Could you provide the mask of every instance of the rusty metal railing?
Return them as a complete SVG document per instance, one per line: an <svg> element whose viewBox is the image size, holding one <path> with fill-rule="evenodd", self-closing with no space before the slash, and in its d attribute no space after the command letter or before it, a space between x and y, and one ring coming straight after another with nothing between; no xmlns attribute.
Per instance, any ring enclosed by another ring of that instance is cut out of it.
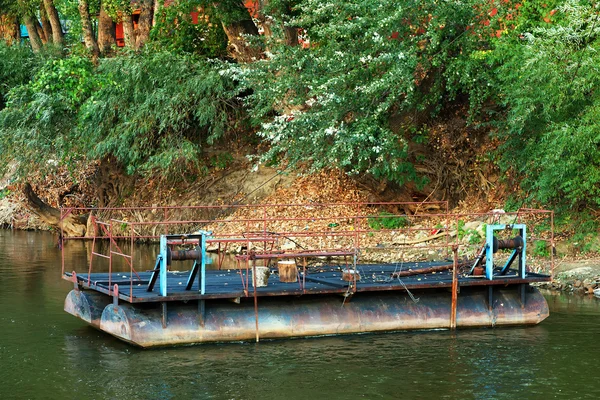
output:
<svg viewBox="0 0 600 400"><path fill-rule="evenodd" d="M229 245L245 244L247 248L251 248L252 237L277 237L270 248L254 249L254 254L266 258L284 255L291 257L311 250L322 253L351 252L364 259L367 252L393 251L404 254L409 249L419 249L424 251L445 252L447 259L454 246L464 248L480 246L481 243L463 244L461 235L472 234L475 242L477 238L472 232L464 232L465 221L478 221L484 224L502 219L511 223L526 223L530 225L530 239L548 242L550 249L550 272L554 273L554 213L548 210L524 209L511 213L468 213L454 214L449 211L447 202L384 202L380 203L330 203L234 205L173 207L67 208L61 210L61 221L72 213L90 214L93 232L87 232L85 237L65 237L61 228L61 245L71 240L92 240L92 250L88 267L88 281L96 257L108 259L110 276L114 255L125 259L130 269L130 283L134 274L139 278L135 268L136 262L135 244L141 241L156 240L159 236L175 229L179 232L192 232L200 229L213 231L213 238L208 242L214 246L221 266L224 254L230 250ZM108 254L97 252L97 244L100 240L109 242ZM130 252L124 252L118 244L129 242ZM63 253L61 273L66 273ZM535 229L545 223L549 229ZM414 213L399 212L409 209Z"/></svg>

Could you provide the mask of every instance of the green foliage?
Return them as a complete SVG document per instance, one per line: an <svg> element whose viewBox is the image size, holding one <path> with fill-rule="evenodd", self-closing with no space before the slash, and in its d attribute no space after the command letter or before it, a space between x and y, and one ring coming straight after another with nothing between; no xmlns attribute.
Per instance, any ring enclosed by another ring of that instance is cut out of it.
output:
<svg viewBox="0 0 600 400"><path fill-rule="evenodd" d="M0 190L0 200L3 199L11 194L11 190L7 188L3 188L5 189Z"/></svg>
<svg viewBox="0 0 600 400"><path fill-rule="evenodd" d="M174 169L184 162L198 162L203 142L211 143L224 134L228 126L229 113L233 114L230 101L234 94L231 82L218 73L217 66L190 55L178 55L168 52L152 52L103 60L97 71L109 81L81 108L79 140L88 142L89 155L94 158L113 156L132 173L137 170L148 171L158 168L165 170Z"/></svg>
<svg viewBox="0 0 600 400"><path fill-rule="evenodd" d="M457 234L459 239L461 239L466 235L465 224L466 224L464 220L458 220L457 223Z"/></svg>
<svg viewBox="0 0 600 400"><path fill-rule="evenodd" d="M232 155L228 152L224 152L210 157L210 164L213 168L220 169L225 169L229 167L234 160Z"/></svg>
<svg viewBox="0 0 600 400"><path fill-rule="evenodd" d="M223 136L236 115L234 96L236 92L231 81L219 73L219 64L203 60L195 56L161 52L139 53L101 60L96 68L88 58L74 56L48 62L29 83L14 88L10 91L7 108L0 113L0 148L4 165L13 160L18 161L23 174L31 170L53 166L49 159L63 164L76 159L110 159L123 165L129 173L148 172L159 169L168 174L179 174L200 163L202 146ZM228 161L224 158L217 161L220 165Z"/></svg>
<svg viewBox="0 0 600 400"><path fill-rule="evenodd" d="M506 120L502 121L498 136L502 139L500 166L507 171L530 193L530 197L543 203L554 203L569 209L580 204L600 205L600 154L597 150L599 145L600 97L595 89L600 83L597 66L600 62L599 44L600 22L594 6L585 2L567 1L552 14L552 20L534 25L529 17L531 13L550 15L548 8L542 7L546 14L531 5L526 7L521 19L528 21L529 31L524 32L519 40L509 39L499 44L496 52L505 58L498 72L502 92L501 101L508 111Z"/></svg>
<svg viewBox="0 0 600 400"><path fill-rule="evenodd" d="M198 8L198 0L185 0L169 6L160 8L156 17L157 23L153 28L151 32L152 45L162 50L180 51L199 54L211 58L224 58L227 54L227 39L218 16L211 7L207 7L204 15L200 15L198 23L194 25L190 12Z"/></svg>
<svg viewBox="0 0 600 400"><path fill-rule="evenodd" d="M177 166L182 162L194 162L198 160L203 142L210 143L223 136L228 126L230 113L234 114L230 98L235 94L232 84L218 72L217 65L190 55L178 55L168 52L157 52L104 60L97 71L106 76L110 83L104 86L82 108L80 121L81 139L90 143L90 155L96 159L112 155L132 173L137 170L148 171L157 168L168 170Z"/></svg>
<svg viewBox="0 0 600 400"><path fill-rule="evenodd" d="M406 227L410 225L410 221L406 217L400 216L387 212L382 212L377 216L373 216L368 218L368 224L370 228L375 230L386 229L398 229Z"/></svg>
<svg viewBox="0 0 600 400"><path fill-rule="evenodd" d="M25 84L33 77L35 70L40 65L40 59L32 52L30 48L23 46L8 46L4 41L0 41L0 111L4 108L6 100L6 96L10 90L14 87Z"/></svg>
<svg viewBox="0 0 600 400"><path fill-rule="evenodd" d="M537 240L533 242L533 245L532 254L537 257L542 257L546 258L550 256L550 252L548 243L546 241L542 240Z"/></svg>
<svg viewBox="0 0 600 400"><path fill-rule="evenodd" d="M300 16L288 23L303 28L312 45L308 48L279 46L274 42L270 47L268 61L255 63L248 68L240 68L236 77L255 92L247 100L261 129L259 135L272 146L262 160L277 160L282 158L294 165L307 165L314 170L326 167L337 166L351 173L367 172L379 177L402 183L409 181L424 183L415 170L408 151L408 139L413 126L409 123L393 130L389 123L390 117L429 109L434 113L446 99L456 95L460 89L447 87L456 82L434 71L460 69L452 64L477 45L477 41L462 33L474 17L472 2L407 1L401 4L375 1L332 1L324 4L315 0L304 0L297 7Z"/></svg>
<svg viewBox="0 0 600 400"><path fill-rule="evenodd" d="M79 57L70 58L50 60L40 69L32 80L26 84L14 87L9 93L6 107L0 114L0 147L1 161L4 166L12 161L19 161L20 172L24 173L39 168L43 169L55 166L53 162L47 163L49 159L69 162L81 156L80 143L73 139L78 111L80 107L101 84L101 80L93 72L93 65L88 59Z"/></svg>

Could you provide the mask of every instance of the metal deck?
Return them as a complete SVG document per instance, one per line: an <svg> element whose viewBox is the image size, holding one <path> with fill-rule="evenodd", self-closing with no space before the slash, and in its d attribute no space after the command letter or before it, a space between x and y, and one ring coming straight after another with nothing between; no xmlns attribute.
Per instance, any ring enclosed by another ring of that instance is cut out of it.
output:
<svg viewBox="0 0 600 400"><path fill-rule="evenodd" d="M296 296L308 294L352 294L360 292L393 291L403 291L417 289L451 288L453 279L452 270L406 276L398 278L395 274L401 271L413 270L449 264L445 262L416 262L418 263L370 264L358 264L357 269L361 277L356 283L343 281L340 265L330 266L308 267L305 274L299 265L298 283L281 283L276 273L272 274L266 287L256 287L256 296ZM254 297L254 288L252 284L252 269L241 268L225 270L206 270L205 295L200 294L197 279L190 290L186 290L186 283L191 271L168 271L167 276L168 296L161 296L156 286L151 292L147 291L152 272L138 272L139 277L128 273L90 273L75 274L77 283L80 287L109 295L114 295L114 284L118 285L118 299L131 303L140 303L210 299L233 299L245 297ZM521 278L515 270L510 270L504 275L495 275L490 281L487 277L458 274L458 287L477 286L516 285L551 281L551 276L528 272L525 278ZM64 273L63 278L70 281L74 281L72 273Z"/></svg>

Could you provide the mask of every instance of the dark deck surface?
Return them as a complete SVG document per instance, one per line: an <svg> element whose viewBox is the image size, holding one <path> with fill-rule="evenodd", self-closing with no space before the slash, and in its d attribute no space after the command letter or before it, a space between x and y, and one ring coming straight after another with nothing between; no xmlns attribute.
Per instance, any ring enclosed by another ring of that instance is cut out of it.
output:
<svg viewBox="0 0 600 400"><path fill-rule="evenodd" d="M341 278L342 274L340 266L307 267L305 277L300 266L298 283L281 283L276 273L272 274L268 281L268 286L256 288L257 296L295 296L305 294L360 292L417 289L450 287L452 283L452 270L447 271L394 278L393 273L445 264L446 262L421 262L397 264L361 264L356 267L362 279L356 283L356 290ZM77 280L82 287L109 294L109 288L118 283L120 299L133 303L185 300L249 297L254 296L251 270L246 287L246 269L206 270L206 294L200 295L197 277L190 291L185 289L190 271L168 271L167 297L160 296L158 279L152 292L146 291L152 272L141 272L131 280L130 273L92 273L88 282L88 273L77 274ZM476 277L459 274L459 286L483 286L516 284L551 281L550 276L528 272L526 279L522 279L516 275L516 271L511 270L502 276L494 276L494 280L488 280L484 277ZM66 273L64 278L72 281L72 273Z"/></svg>

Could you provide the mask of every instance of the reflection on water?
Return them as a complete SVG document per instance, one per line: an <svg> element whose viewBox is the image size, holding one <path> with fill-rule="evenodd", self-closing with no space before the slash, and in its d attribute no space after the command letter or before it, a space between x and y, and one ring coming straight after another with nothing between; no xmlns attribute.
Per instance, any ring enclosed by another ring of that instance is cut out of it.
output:
<svg viewBox="0 0 600 400"><path fill-rule="evenodd" d="M0 398L36 398L159 399L182 398L237 399L332 399L461 398L596 398L600 393L596 380L600 373L600 365L595 358L600 352L600 302L595 298L567 296L549 296L550 318L538 326L523 328L417 332L318 338L252 343L213 344L188 347L142 350L130 346L92 328L62 311L63 300L72 285L60 279L60 253L51 234L0 231L0 381ZM65 255L67 269L85 270L89 257L89 244L70 242ZM147 262L154 262L153 248L139 250L147 253Z"/></svg>

